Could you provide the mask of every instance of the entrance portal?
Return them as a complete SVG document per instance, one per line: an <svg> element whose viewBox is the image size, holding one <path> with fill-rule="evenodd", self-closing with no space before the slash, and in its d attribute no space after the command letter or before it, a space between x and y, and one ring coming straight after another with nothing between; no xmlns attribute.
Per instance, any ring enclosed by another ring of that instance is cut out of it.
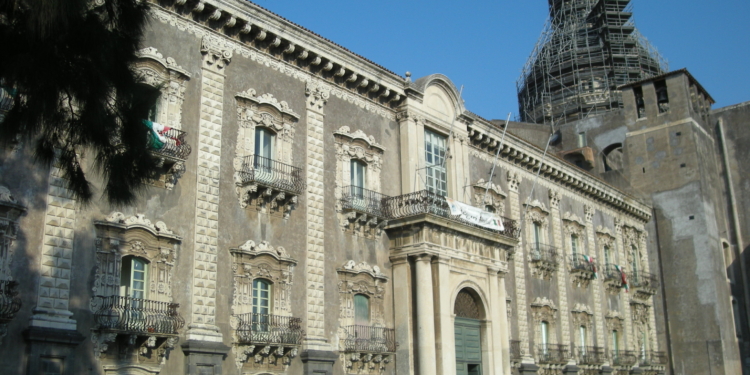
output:
<svg viewBox="0 0 750 375"><path fill-rule="evenodd" d="M456 371L457 375L481 375L482 371L481 367L482 359L480 307L475 298L467 289L463 289L457 296L454 309L456 316L454 325L456 356Z"/></svg>

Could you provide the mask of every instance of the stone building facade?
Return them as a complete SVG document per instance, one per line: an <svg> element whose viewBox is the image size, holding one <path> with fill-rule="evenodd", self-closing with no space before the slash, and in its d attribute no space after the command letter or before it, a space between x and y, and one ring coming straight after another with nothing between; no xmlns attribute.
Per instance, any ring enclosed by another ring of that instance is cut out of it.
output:
<svg viewBox="0 0 750 375"><path fill-rule="evenodd" d="M552 155L542 152L550 132L530 124L488 122L467 110L451 80L438 74L416 79L402 77L250 2L231 0L153 2L151 20L136 69L161 90L153 120L170 128L170 143L152 153L163 161L162 172L136 206L114 209L98 202L84 208L71 197L54 165L46 171L30 163L32 151L22 145L0 158L0 207L3 239L0 257L2 284L0 368L19 374L614 374L659 374L669 370L667 317L661 283L669 269L657 251L664 235L652 207L617 180L600 179L575 158L588 152L559 146ZM493 214L501 224L491 230L451 214L451 200ZM621 168L638 168L627 147L622 147ZM636 113L624 87L623 123ZM565 144L576 130L562 130ZM730 121L736 109L718 114Z"/></svg>

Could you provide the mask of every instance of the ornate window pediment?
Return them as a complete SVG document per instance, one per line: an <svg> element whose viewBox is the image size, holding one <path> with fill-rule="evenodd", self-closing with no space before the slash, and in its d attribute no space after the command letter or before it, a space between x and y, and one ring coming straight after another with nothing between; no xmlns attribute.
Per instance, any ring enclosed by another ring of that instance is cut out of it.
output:
<svg viewBox="0 0 750 375"><path fill-rule="evenodd" d="M381 170L385 148L376 142L374 137L366 135L362 130L351 131L350 126L341 126L334 134L336 153L336 180L337 188L335 192L337 200L337 209L342 230L348 230L357 235L361 235L371 238L381 233L381 228L386 225L384 208L382 204L383 199L388 197L381 194ZM359 162L361 166L359 171L353 169L352 162ZM352 172L360 174L356 179Z"/></svg>
<svg viewBox="0 0 750 375"><path fill-rule="evenodd" d="M230 249L233 261L232 268L234 281L231 325L234 330L234 349L236 365L240 371L243 367L260 371L284 371L296 355L305 334L301 326L301 319L292 316L291 305L291 293L293 282L293 276L297 261L290 256L282 246L273 247L266 240L259 243L249 240L237 248ZM260 295L261 291L253 288L260 288L270 295L266 297Z"/></svg>
<svg viewBox="0 0 750 375"><path fill-rule="evenodd" d="M254 88L236 95L238 119L238 131L234 162L236 191L243 208L254 201L261 212L267 212L268 208L280 210L287 218L296 204L298 195L303 192L305 185L304 177L301 169L293 166L293 144L296 124L300 116L290 108L287 102L278 100L271 94L256 95ZM264 142L271 144L256 144L257 133L261 128L273 137Z"/></svg>
<svg viewBox="0 0 750 375"><path fill-rule="evenodd" d="M137 51L138 60L134 64L135 69L147 85L159 88L160 95L155 104L155 112L150 120L165 126L159 131L160 139L166 140L160 148L153 150L153 154L159 158L163 170L159 181L154 181L154 185L171 190L185 171L184 161L191 152L191 147L185 141L186 134L182 130L182 108L187 82L191 75L170 57L166 58L153 47L149 47Z"/></svg>
<svg viewBox="0 0 750 375"><path fill-rule="evenodd" d="M96 233L96 266L91 307L97 325L92 334L95 355L107 363L113 362L117 363L135 361L156 371L178 341L178 330L183 327L184 321L178 311L179 305L172 302L172 275L182 237L174 234L162 221L153 223L140 214L128 217L119 212L113 212L105 221L95 221ZM144 280L144 288L134 291L123 281L132 278L131 259L138 259L142 267L139 278Z"/></svg>
<svg viewBox="0 0 750 375"><path fill-rule="evenodd" d="M525 205L525 211L524 218L526 222L526 240L528 251L528 258L532 276L546 280L550 280L557 269L561 258L563 256L557 248L548 244L549 240L549 213L544 204L535 199L534 201Z"/></svg>
<svg viewBox="0 0 750 375"><path fill-rule="evenodd" d="M396 349L395 333L394 329L385 327L384 306L384 284L389 280L380 270L379 266L371 266L365 262L357 263L351 259L337 270L339 278L340 314L339 319L339 332L342 362L345 372L367 373L378 374L385 370L385 366L392 360L392 356ZM357 320L355 316L355 300L357 295L365 296L369 300L370 316L369 325Z"/></svg>
<svg viewBox="0 0 750 375"><path fill-rule="evenodd" d="M474 196L473 202L476 207L484 209L491 206L495 213L499 215L503 215L505 208L505 199L507 198L507 194L497 185L483 179L480 179L472 185Z"/></svg>

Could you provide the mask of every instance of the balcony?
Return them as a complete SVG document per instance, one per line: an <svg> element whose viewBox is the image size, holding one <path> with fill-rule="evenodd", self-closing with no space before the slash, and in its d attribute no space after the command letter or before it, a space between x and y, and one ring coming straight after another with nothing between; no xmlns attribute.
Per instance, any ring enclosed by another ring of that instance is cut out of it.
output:
<svg viewBox="0 0 750 375"><path fill-rule="evenodd" d="M16 290L18 283L14 281L6 280L0 280L0 324L4 324L10 322L21 308L21 300L18 296L18 292Z"/></svg>
<svg viewBox="0 0 750 375"><path fill-rule="evenodd" d="M94 313L94 317L98 330L129 335L162 336L170 336L177 335L179 330L184 326L184 320L177 311L180 304L127 297L115 296L97 296L100 305Z"/></svg>
<svg viewBox="0 0 750 375"><path fill-rule="evenodd" d="M553 344L538 344L536 348L536 358L538 363L543 364L564 364L568 362L569 357L569 349L567 345Z"/></svg>
<svg viewBox="0 0 750 375"><path fill-rule="evenodd" d="M457 216L452 215L449 206L444 197L426 190L423 190L412 193L383 199L385 216L389 219L399 219L422 215L433 215L447 219L450 221L486 231L512 239L517 239L520 233L520 228L516 221L504 217L500 217L504 228L502 231L489 229L464 220Z"/></svg>
<svg viewBox="0 0 750 375"><path fill-rule="evenodd" d="M611 351L611 360L613 365L618 366L631 366L635 365L637 361L637 357L636 352L632 351L626 351L621 350L617 351Z"/></svg>
<svg viewBox="0 0 750 375"><path fill-rule="evenodd" d="M659 286L659 282L657 276L653 274L644 272L632 272L629 276L629 282L631 287L640 289L651 290L655 293L655 291Z"/></svg>
<svg viewBox="0 0 750 375"><path fill-rule="evenodd" d="M521 341L519 340L510 340L510 359L517 362L521 360L522 358Z"/></svg>
<svg viewBox="0 0 750 375"><path fill-rule="evenodd" d="M301 169L258 155L251 155L240 158L241 164L235 175L235 180L240 196L241 206L245 207L254 199L258 200L259 208L264 212L268 204L272 209L281 207L285 218L289 217L290 211L297 202L297 198L304 190L306 186L303 174Z"/></svg>
<svg viewBox="0 0 750 375"><path fill-rule="evenodd" d="M559 258L558 249L552 246L540 243L531 243L528 248L530 265L531 267L532 275L547 280L551 279L551 278L558 266L559 262Z"/></svg>
<svg viewBox="0 0 750 375"><path fill-rule="evenodd" d="M236 332L238 343L242 344L283 346L286 345L300 345L305 336L305 332L301 328L301 319L299 318L280 316L267 314L247 313L236 316L239 322Z"/></svg>
<svg viewBox="0 0 750 375"><path fill-rule="evenodd" d="M344 342L344 352L351 353L356 352L375 353L379 354L392 353L396 352L395 330L389 328L357 325L345 326L346 335Z"/></svg>
<svg viewBox="0 0 750 375"><path fill-rule="evenodd" d="M604 348L592 346L577 346L576 349L576 360L578 364L591 365L599 365L603 364L606 360L606 352Z"/></svg>
<svg viewBox="0 0 750 375"><path fill-rule="evenodd" d="M569 262L570 272L576 283L581 286L587 286L590 280L595 279L597 271L596 264L592 258L582 254L574 254L568 257Z"/></svg>
<svg viewBox="0 0 750 375"><path fill-rule="evenodd" d="M342 339L343 352L346 353L347 361L347 370L350 372L363 372L369 369L374 369L381 372L385 370L385 365L392 361L390 356L394 354L398 345L395 339L395 330L389 328L358 325L344 326L345 335ZM357 362L359 369L357 369Z"/></svg>
<svg viewBox="0 0 750 375"><path fill-rule="evenodd" d="M173 128L160 133L163 136L162 141L156 142L152 141L150 144L152 153L159 157L174 161L185 161L191 152L192 151L190 145L185 142L186 132Z"/></svg>
<svg viewBox="0 0 750 375"><path fill-rule="evenodd" d="M185 171L185 167L184 163L191 152L191 147L185 141L186 132L173 128L161 127L161 125L157 128L155 123L148 121L144 121L144 124L151 129L148 140L151 154L159 160L159 167L161 167L160 179L154 181L155 185L172 190Z"/></svg>
<svg viewBox="0 0 750 375"><path fill-rule="evenodd" d="M641 367L646 366L659 366L666 365L667 359L665 352L659 351L647 351L640 353L638 362Z"/></svg>
<svg viewBox="0 0 750 375"><path fill-rule="evenodd" d="M346 186L342 188L342 195L341 202L343 212L354 212L382 219L386 218L383 201L389 197L373 191L356 186Z"/></svg>

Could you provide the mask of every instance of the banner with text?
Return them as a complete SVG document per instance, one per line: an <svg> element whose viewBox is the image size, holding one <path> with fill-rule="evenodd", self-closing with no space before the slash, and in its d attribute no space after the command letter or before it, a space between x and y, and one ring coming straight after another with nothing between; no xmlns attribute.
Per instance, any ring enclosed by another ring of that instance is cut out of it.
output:
<svg viewBox="0 0 750 375"><path fill-rule="evenodd" d="M446 197L446 201L450 208L451 214L455 216L459 216L461 219L476 225L490 229L499 231L503 231L504 227L501 219L496 215L492 213L484 211L482 209L471 206Z"/></svg>

